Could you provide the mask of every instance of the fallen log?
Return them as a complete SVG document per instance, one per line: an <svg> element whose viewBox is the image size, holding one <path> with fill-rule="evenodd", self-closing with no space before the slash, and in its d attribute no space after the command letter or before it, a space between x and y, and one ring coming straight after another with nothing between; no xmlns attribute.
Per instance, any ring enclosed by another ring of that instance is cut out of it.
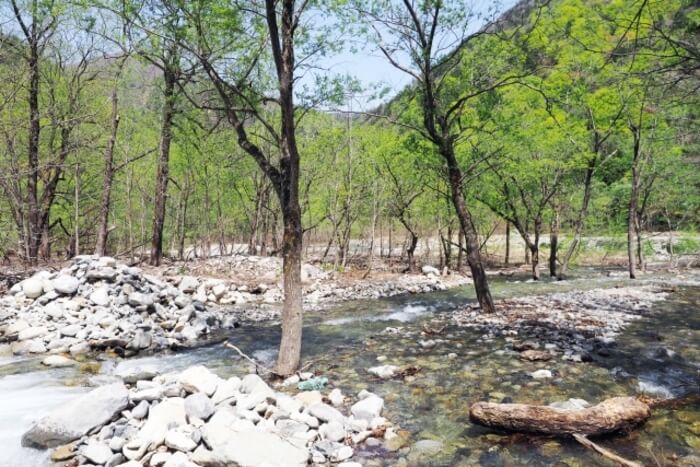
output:
<svg viewBox="0 0 700 467"><path fill-rule="evenodd" d="M472 422L489 427L511 431L558 435L571 435L575 434L590 435L598 435L620 431L628 431L645 421L651 414L650 406L634 397L613 397L589 408L575 410L523 404L506 404L479 402L472 404L469 415Z"/></svg>

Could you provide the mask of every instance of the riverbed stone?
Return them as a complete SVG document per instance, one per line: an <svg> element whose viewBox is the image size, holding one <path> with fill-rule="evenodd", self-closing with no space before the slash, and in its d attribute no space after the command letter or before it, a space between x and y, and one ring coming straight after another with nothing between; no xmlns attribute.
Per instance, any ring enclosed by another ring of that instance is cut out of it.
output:
<svg viewBox="0 0 700 467"><path fill-rule="evenodd" d="M399 367L392 365L382 365L378 366L372 367L367 370L370 374L374 375L382 379L387 379L392 377L399 371Z"/></svg>
<svg viewBox="0 0 700 467"><path fill-rule="evenodd" d="M99 287L90 294L89 299L92 303L98 306L108 306L110 302L109 295L109 291L107 287Z"/></svg>
<svg viewBox="0 0 700 467"><path fill-rule="evenodd" d="M109 446L106 444L92 440L88 444L81 449L81 454L91 461L99 465L104 464L112 458L113 453Z"/></svg>
<svg viewBox="0 0 700 467"><path fill-rule="evenodd" d="M240 465L245 466L266 465L280 465L297 466L306 465L310 455L307 448L295 445L285 440L275 433L256 431L236 431L231 426L231 415L224 411L217 411L209 422L202 429L202 435L206 445L210 447L211 451L201 445L192 453L191 458L194 462L206 465Z"/></svg>
<svg viewBox="0 0 700 467"><path fill-rule="evenodd" d="M197 444L189 437L187 435L176 429L171 429L166 433L164 442L166 446L174 450L185 452L189 452L193 450L197 447Z"/></svg>
<svg viewBox="0 0 700 467"><path fill-rule="evenodd" d="M552 375L553 376L551 371L546 369L541 369L531 373L530 376L535 379L545 379L552 378Z"/></svg>
<svg viewBox="0 0 700 467"><path fill-rule="evenodd" d="M375 418L380 416L384 405L383 399L375 395L371 395L363 399L354 404L351 408L352 415L356 418L370 421Z"/></svg>
<svg viewBox="0 0 700 467"><path fill-rule="evenodd" d="M187 391L191 393L197 392L201 392L208 396L214 395L219 384L222 380L207 368L201 365L196 365L188 368L179 374L178 380Z"/></svg>
<svg viewBox="0 0 700 467"><path fill-rule="evenodd" d="M11 343L11 350L14 355L21 355L29 353L39 354L40 353L44 353L47 351L46 347L44 343L37 339L30 339L32 340L27 340L15 342Z"/></svg>
<svg viewBox="0 0 700 467"><path fill-rule="evenodd" d="M308 410L311 415L325 422L336 421L341 423L344 422L345 418L341 412L334 408L324 403L316 403L311 405Z"/></svg>
<svg viewBox="0 0 700 467"><path fill-rule="evenodd" d="M42 364L46 366L58 368L64 367L68 367L72 366L77 365L77 362L73 360L63 356L57 355L52 355L47 357L42 360Z"/></svg>
<svg viewBox="0 0 700 467"><path fill-rule="evenodd" d="M22 291L27 298L34 299L42 295L44 291L43 290L43 280L36 276L25 279L22 283Z"/></svg>
<svg viewBox="0 0 700 467"><path fill-rule="evenodd" d="M55 278L52 282L53 289L58 293L64 295L71 295L75 294L78 289L80 282L76 277L69 275L65 274L61 274Z"/></svg>
<svg viewBox="0 0 700 467"><path fill-rule="evenodd" d="M45 448L57 446L77 439L96 427L102 426L128 405L128 389L120 382L100 387L78 397L64 404L36 422L22 437L22 446Z"/></svg>
<svg viewBox="0 0 700 467"><path fill-rule="evenodd" d="M215 406L211 399L201 392L199 392L186 397L184 403L186 415L190 419L195 418L205 420L209 419L215 410Z"/></svg>
<svg viewBox="0 0 700 467"><path fill-rule="evenodd" d="M19 331L17 339L20 341L23 341L33 339L44 336L48 333L48 328L44 326L31 326L26 328Z"/></svg>

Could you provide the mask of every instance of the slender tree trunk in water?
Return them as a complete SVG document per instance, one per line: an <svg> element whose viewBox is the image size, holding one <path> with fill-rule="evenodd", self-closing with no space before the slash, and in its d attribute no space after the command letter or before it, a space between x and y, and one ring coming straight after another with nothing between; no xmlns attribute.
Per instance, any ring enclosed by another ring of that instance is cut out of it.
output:
<svg viewBox="0 0 700 467"><path fill-rule="evenodd" d="M507 267L509 265L510 257L510 222L506 222L506 239L505 254L504 263Z"/></svg>
<svg viewBox="0 0 700 467"><path fill-rule="evenodd" d="M551 277L557 277L557 261L558 243L558 239L560 227L560 221L559 208L555 209L554 218L553 217L550 233L550 242L549 265L549 271Z"/></svg>
<svg viewBox="0 0 700 467"><path fill-rule="evenodd" d="M98 227L95 254L102 256L107 255L107 243L109 230L108 226L109 220L109 212L111 204L111 194L114 172L113 158L120 118L118 112L118 102L117 87L116 84L112 91L111 98L112 105L111 122L111 131L104 156L104 164L103 183L98 220Z"/></svg>
<svg viewBox="0 0 700 467"><path fill-rule="evenodd" d="M641 139L640 128L630 124L630 129L632 132L633 140L632 180L630 197L628 209L628 230L627 234L628 246L628 262L629 277L632 279L636 278L637 256L636 248L639 234L638 229L638 209L640 185L639 160Z"/></svg>
<svg viewBox="0 0 700 467"><path fill-rule="evenodd" d="M154 204L154 213L149 264L156 266L160 264L163 256L163 235L168 181L169 177L169 164L170 148L172 137L172 127L175 110L174 100L176 79L173 73L166 69L164 76L164 90L163 94L164 100L162 114L162 118L159 153L157 168L156 185Z"/></svg>
<svg viewBox="0 0 700 467"><path fill-rule="evenodd" d="M442 147L441 153L447 164L448 174L451 191L451 196L465 239L467 254L467 261L471 271L476 293L482 312L487 313L495 312L495 306L490 291L480 253L480 246L477 232L470 213L466 206L462 184L462 176L452 147Z"/></svg>

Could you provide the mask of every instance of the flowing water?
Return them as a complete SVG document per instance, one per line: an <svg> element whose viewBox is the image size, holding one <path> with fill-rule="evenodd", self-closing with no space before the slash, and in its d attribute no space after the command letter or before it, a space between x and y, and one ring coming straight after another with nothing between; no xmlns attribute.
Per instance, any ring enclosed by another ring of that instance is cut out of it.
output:
<svg viewBox="0 0 700 467"><path fill-rule="evenodd" d="M470 287L416 296L403 296L378 300L349 302L306 315L304 334L304 357L316 363L314 368L347 394L354 394L364 387L385 397L385 417L401 426L400 436L386 446L363 447L356 451L364 465L379 465L586 466L613 464L572 441L540 437L511 436L476 426L468 421L469 404L479 400L506 401L542 404L578 397L594 403L611 396L635 394L641 389L671 397L700 393L700 286L681 286L665 301L655 303L653 313L631 324L620 337L612 353L588 363L573 363L558 359L548 362L523 362L506 349L504 338L488 338L473 329L448 326L436 347L426 351L417 344L422 323L436 318L448 323L449 311L474 299ZM99 366L86 364L77 369L46 370L35 359L0 358L0 465L19 466L48 465L46 452L20 448L20 437L33 420L85 389L87 383L97 384L112 371L117 362L105 357ZM646 465L700 465L700 426L700 406L697 402L677 410L656 410L646 426L632 433L601 439L598 443ZM250 364L219 343L186 351L136 358L118 362L122 365L156 364L164 371L181 369L202 362L224 377L251 371ZM517 277L492 279L494 297L500 298L611 286L628 282L596 271L579 271L579 278L561 282L530 282ZM245 324L226 337L248 354L263 362L273 363L279 336L278 326L269 324ZM403 380L382 381L371 378L365 369L380 364L418 367L421 371ZM422 457L410 449L415 442L428 439L442 442L440 453ZM554 379L534 381L528 374L541 367L553 371ZM401 328L397 334L382 332L388 327ZM670 275L662 279L666 283L675 281Z"/></svg>

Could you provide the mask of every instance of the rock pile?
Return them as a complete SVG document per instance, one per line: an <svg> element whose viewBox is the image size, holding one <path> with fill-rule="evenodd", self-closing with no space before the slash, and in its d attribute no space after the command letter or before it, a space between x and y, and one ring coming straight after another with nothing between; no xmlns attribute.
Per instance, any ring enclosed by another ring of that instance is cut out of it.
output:
<svg viewBox="0 0 700 467"><path fill-rule="evenodd" d="M503 300L497 304L497 313L485 314L469 309L458 311L451 317L460 326L473 327L486 333L483 338L489 339L502 335L514 351L522 352L520 358L531 361L546 360L560 353L563 359L576 362L589 361L596 355L607 357L616 337L629 322L640 318L650 311L653 303L666 299L668 293L655 286L618 287L617 288L557 293L546 295L525 297L509 300Z"/></svg>
<svg viewBox="0 0 700 467"><path fill-rule="evenodd" d="M227 319L217 311L207 310L206 306L183 290L142 272L139 268L126 266L109 257L82 256L76 258L70 266L58 272L42 271L12 287L9 294L0 299L0 338L10 343L13 354L40 353L61 353L80 354L95 349L111 348L124 353L133 353L146 349L158 349L188 345L210 332L213 328L233 326L233 318Z"/></svg>
<svg viewBox="0 0 700 467"><path fill-rule="evenodd" d="M295 396L275 391L255 374L222 379L203 366L193 366L181 372L158 375L150 379L140 379L129 385L119 382L93 390L42 418L23 437L23 445L38 448L57 447L52 454L53 461L72 461L71 465L88 465L133 467L158 466L170 467L283 465L287 466L346 462L354 456L354 447L370 438L389 438L396 435L390 423L380 416L384 405L383 399L366 391L360 392L358 401L349 407L349 415L343 414L346 398L336 389L331 399L337 406L326 404L320 392L300 392ZM347 462L346 466L359 464Z"/></svg>

